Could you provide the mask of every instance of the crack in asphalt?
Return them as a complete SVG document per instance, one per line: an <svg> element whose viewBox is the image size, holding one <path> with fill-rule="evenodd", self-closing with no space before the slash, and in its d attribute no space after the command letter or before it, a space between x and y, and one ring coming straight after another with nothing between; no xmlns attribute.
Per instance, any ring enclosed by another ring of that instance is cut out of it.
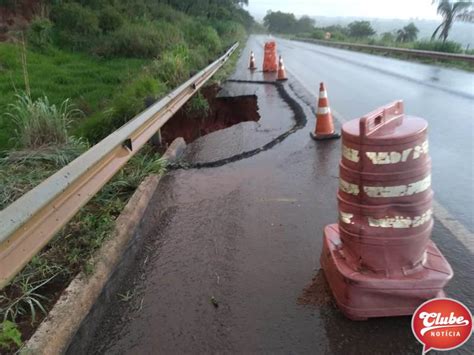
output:
<svg viewBox="0 0 474 355"><path fill-rule="evenodd" d="M305 127L307 122L306 116L302 107L287 91L284 83L272 81L256 81L250 80L230 79L226 82L245 83L271 85L276 87L278 93L283 100L289 107L292 112L295 123L292 128L291 128L261 147L240 153L227 158L216 160L217 161L192 163L180 162L172 163L167 166L168 170L189 169L198 169L219 167L234 162L251 157L261 152L266 151L272 148L277 144L285 140L286 138L300 129Z"/></svg>

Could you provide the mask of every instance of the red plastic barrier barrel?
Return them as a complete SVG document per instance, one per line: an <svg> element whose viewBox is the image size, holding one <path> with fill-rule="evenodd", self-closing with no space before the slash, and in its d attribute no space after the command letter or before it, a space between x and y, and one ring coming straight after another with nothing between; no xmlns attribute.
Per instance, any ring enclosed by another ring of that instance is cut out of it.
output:
<svg viewBox="0 0 474 355"><path fill-rule="evenodd" d="M276 49L276 45L275 41L270 41L265 43L264 48L264 54L263 71L266 72L276 72L278 68L277 62Z"/></svg>
<svg viewBox="0 0 474 355"><path fill-rule="evenodd" d="M338 193L339 223L326 226L324 230L324 239L321 264L338 305L345 315L352 319L410 314L424 301L431 298L444 296L443 288L453 275L451 267L431 240L431 232L433 227L431 177L431 161L428 153L427 122L420 118L404 115L402 101L398 101L370 113L362 118L345 123L342 128L342 158L340 164L340 181Z"/></svg>
<svg viewBox="0 0 474 355"><path fill-rule="evenodd" d="M340 185L338 197L340 215L339 228L342 240L347 249L357 261L359 268L382 273L387 275L402 274L420 265L430 237L432 228L431 208L432 194L430 179L431 163L428 153L427 124L423 119L403 115L403 102L398 102L370 113L361 119L350 121L342 127L342 159L340 165Z"/></svg>

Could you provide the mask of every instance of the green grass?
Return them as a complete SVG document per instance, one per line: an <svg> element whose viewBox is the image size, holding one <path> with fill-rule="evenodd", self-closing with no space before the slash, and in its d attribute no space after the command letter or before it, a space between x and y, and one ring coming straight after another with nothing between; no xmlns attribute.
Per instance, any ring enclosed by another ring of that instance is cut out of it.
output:
<svg viewBox="0 0 474 355"><path fill-rule="evenodd" d="M431 42L427 41L406 42L406 43L384 41L380 39L362 39L358 40L351 38L346 38L340 42L342 42L357 44L373 45L387 47L391 47L411 49L415 49L430 50L448 53L460 53L460 47L454 42L448 42L444 45L438 41ZM349 50L379 55L428 64L433 64L444 67L459 69L472 72L474 70L474 66L471 62L454 60L446 60L417 57L409 54L386 52L382 53L381 50L376 50L352 47ZM308 38L312 38L309 36L299 36L288 35L284 36L291 39ZM328 42L339 42L337 39L333 39ZM466 54L472 54L469 50Z"/></svg>
<svg viewBox="0 0 474 355"><path fill-rule="evenodd" d="M50 103L58 105L70 97L72 103L87 116L91 115L107 107L109 101L119 86L130 81L139 72L146 62L142 59L99 59L80 53L72 53L57 49L50 49L46 52L27 51L27 66L31 96L35 98L47 96ZM11 138L14 131L14 124L9 116L4 115L7 111L8 105L14 102L16 93L26 90L22 71L21 50L19 46L7 43L0 43L0 150L11 148L16 144Z"/></svg>
<svg viewBox="0 0 474 355"><path fill-rule="evenodd" d="M27 34L28 46L0 42L0 210L4 208L100 140L141 112L147 104L160 98L213 61L236 40L245 41L246 32L242 24L229 19L213 18L185 14L152 0L140 0L138 4L147 3L143 14L128 1L114 8L93 5L82 7L68 2L53 8L49 19L36 19ZM42 249L0 294L0 351L15 352L26 333L38 326L61 292L78 272L91 273L94 267L90 262L92 256L110 235L117 217L141 181L149 174L162 174L166 164L150 147L145 147ZM206 112L209 108L207 101L198 93L187 106L190 116ZM233 69L237 58L236 54L216 76L213 81L223 80ZM81 115L56 114L64 102L70 103ZM23 102L18 100L19 93L32 100Z"/></svg>
<svg viewBox="0 0 474 355"><path fill-rule="evenodd" d="M24 327L34 327L38 325L54 302L58 294L78 272L82 271L89 275L95 266L89 263L94 253L110 235L116 219L130 197L145 177L151 174L163 174L167 163L149 147L145 147L84 207L80 211L53 239L15 278L10 285L0 292L0 327L9 328L0 333L0 339L5 338L0 343L0 350L19 344L20 340L12 325L18 325L20 329ZM88 148L83 142L73 140L68 146L58 147L47 147L30 151L12 151L5 157L0 159L0 210L75 158Z"/></svg>

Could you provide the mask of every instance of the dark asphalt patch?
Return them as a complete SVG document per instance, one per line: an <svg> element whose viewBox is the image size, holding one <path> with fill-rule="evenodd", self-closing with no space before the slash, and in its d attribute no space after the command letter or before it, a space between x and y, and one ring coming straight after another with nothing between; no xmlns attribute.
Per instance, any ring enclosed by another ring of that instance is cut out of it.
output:
<svg viewBox="0 0 474 355"><path fill-rule="evenodd" d="M269 85L273 85L282 99L288 106L293 113L293 118L295 122L292 128L286 131L277 137L261 147L234 155L228 158L218 160L209 162L200 162L194 163L180 162L168 165L168 170L187 169L198 169L219 167L234 162L251 157L262 152L269 150L286 139L286 138L300 129L306 126L307 119L302 107L298 103L295 99L293 99L287 91L284 83L269 81L260 81L244 80L230 79L229 82L245 83Z"/></svg>

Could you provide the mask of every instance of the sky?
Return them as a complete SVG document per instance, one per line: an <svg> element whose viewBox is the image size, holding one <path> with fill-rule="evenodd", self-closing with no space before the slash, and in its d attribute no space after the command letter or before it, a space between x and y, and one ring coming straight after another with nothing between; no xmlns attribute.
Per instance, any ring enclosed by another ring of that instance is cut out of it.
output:
<svg viewBox="0 0 474 355"><path fill-rule="evenodd" d="M348 17L393 18L402 19L418 18L421 19L437 19L436 9L436 5L432 5L432 0L326 0L249 0L249 5L247 9L256 19L261 19L270 8L273 11L291 12L298 16L302 15L335 17L339 16Z"/></svg>

